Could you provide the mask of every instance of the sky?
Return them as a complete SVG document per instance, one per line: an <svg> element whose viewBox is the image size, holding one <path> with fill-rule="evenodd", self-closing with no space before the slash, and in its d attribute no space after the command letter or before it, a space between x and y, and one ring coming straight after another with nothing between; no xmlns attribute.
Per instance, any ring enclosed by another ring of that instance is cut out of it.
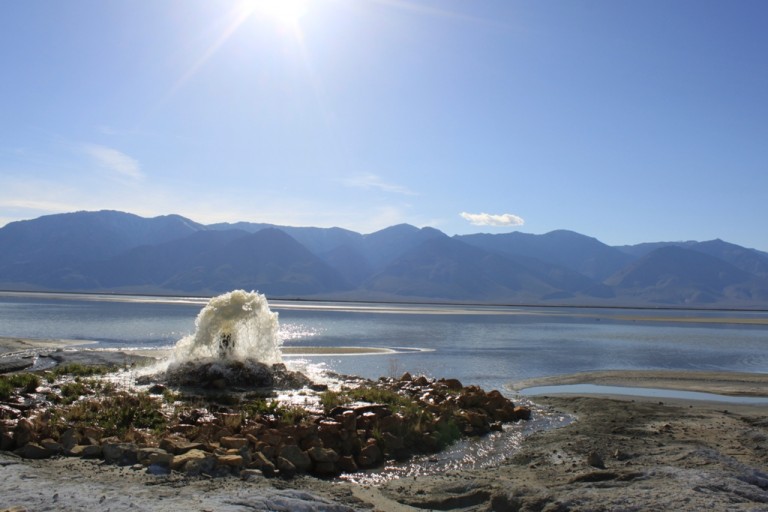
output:
<svg viewBox="0 0 768 512"><path fill-rule="evenodd" d="M435 227L448 234L524 232L540 234L557 229L570 229L613 245L658 241L722 239L768 252L768 29L768 3L763 0L525 0L0 0L0 223L80 210L120 210L148 217L176 213L202 223L247 221L296 226L341 227L366 234L398 223Z"/></svg>

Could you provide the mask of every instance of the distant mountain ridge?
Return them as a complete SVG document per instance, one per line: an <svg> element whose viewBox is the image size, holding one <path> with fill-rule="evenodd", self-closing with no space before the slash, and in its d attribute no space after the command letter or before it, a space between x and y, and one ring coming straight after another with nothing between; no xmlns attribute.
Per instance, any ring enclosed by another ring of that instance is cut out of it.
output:
<svg viewBox="0 0 768 512"><path fill-rule="evenodd" d="M722 241L654 242L614 248L586 235L564 230L538 235L517 232L449 236L436 229L400 224L367 235L340 228L294 227L245 222L203 225L177 215L146 218L116 210L52 215L8 224L0 230L0 289L210 295L237 288L256 289L274 298L293 298L531 304L768 308L768 254Z"/></svg>

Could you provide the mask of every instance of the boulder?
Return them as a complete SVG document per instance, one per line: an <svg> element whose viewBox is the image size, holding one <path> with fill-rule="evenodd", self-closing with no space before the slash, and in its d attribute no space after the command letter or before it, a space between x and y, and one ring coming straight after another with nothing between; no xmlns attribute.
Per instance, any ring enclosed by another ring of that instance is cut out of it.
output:
<svg viewBox="0 0 768 512"><path fill-rule="evenodd" d="M278 457L277 462L277 467L279 471L281 476L289 479L294 477L297 471L296 467L288 460L282 457Z"/></svg>
<svg viewBox="0 0 768 512"><path fill-rule="evenodd" d="M40 444L32 442L26 444L15 452L23 458L30 459L44 459L49 458L55 454Z"/></svg>
<svg viewBox="0 0 768 512"><path fill-rule="evenodd" d="M310 457L306 452L302 451L300 447L296 445L285 445L279 450L278 457L289 461L295 468L299 472L304 472L308 471L312 464Z"/></svg>
<svg viewBox="0 0 768 512"><path fill-rule="evenodd" d="M167 467L169 467L174 456L161 448L149 447L139 448L137 455L137 459L139 463L145 466L156 465Z"/></svg>
<svg viewBox="0 0 768 512"><path fill-rule="evenodd" d="M220 445L225 448L238 449L248 446L249 442L248 438L240 437L226 436L220 438L219 441Z"/></svg>
<svg viewBox="0 0 768 512"><path fill-rule="evenodd" d="M161 449L166 451L175 455L180 455L194 449L198 450L203 448L203 444L191 442L183 438L177 437L167 437L162 439L159 445Z"/></svg>
<svg viewBox="0 0 768 512"><path fill-rule="evenodd" d="M87 458L101 458L102 454L102 446L95 444L89 445L77 445L73 446L70 450L66 451L65 454L76 457Z"/></svg>
<svg viewBox="0 0 768 512"><path fill-rule="evenodd" d="M181 470L189 474L194 475L211 471L215 465L216 459L212 454L199 449L192 449L182 454L174 455L170 465L171 469L177 470Z"/></svg>
<svg viewBox="0 0 768 512"><path fill-rule="evenodd" d="M132 443L121 443L107 442L102 444L102 453L104 458L107 463L123 466L127 466L135 464L138 462L138 447Z"/></svg>
<svg viewBox="0 0 768 512"><path fill-rule="evenodd" d="M241 455L229 454L221 455L217 457L216 461L218 466L223 466L235 468L241 468L244 464L244 460Z"/></svg>
<svg viewBox="0 0 768 512"><path fill-rule="evenodd" d="M325 462L335 463L339 458L339 454L332 449L319 446L315 446L306 451L310 458L316 463L327 463Z"/></svg>
<svg viewBox="0 0 768 512"><path fill-rule="evenodd" d="M376 466L383 459L383 455L380 449L375 442L369 444L362 448L357 458L358 465L363 468L368 468Z"/></svg>
<svg viewBox="0 0 768 512"><path fill-rule="evenodd" d="M261 471L265 476L270 477L274 475L276 468L274 464L263 454L260 452L256 452L252 455L252 459L249 465L250 468L257 469Z"/></svg>

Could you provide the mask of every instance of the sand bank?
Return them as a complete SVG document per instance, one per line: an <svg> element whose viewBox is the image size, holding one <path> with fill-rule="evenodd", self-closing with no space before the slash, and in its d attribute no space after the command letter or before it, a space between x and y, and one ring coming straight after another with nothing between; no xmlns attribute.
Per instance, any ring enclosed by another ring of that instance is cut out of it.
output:
<svg viewBox="0 0 768 512"><path fill-rule="evenodd" d="M693 391L736 396L768 396L768 374L727 372L689 371L664 371L660 370L644 371L620 370L622 371L598 371L543 377L516 382L510 385L511 389L516 390L540 386L552 386L578 384L596 384L606 386L618 386L644 388L661 388L686 391Z"/></svg>

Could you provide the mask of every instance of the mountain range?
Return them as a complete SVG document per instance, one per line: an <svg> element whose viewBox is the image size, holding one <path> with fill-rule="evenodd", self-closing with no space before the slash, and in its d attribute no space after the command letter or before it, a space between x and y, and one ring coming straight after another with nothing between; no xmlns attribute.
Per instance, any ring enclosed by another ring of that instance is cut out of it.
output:
<svg viewBox="0 0 768 512"><path fill-rule="evenodd" d="M449 236L436 229L400 224L367 235L339 228L294 227L245 222L204 225L175 214L150 218L116 211L62 213L8 224L0 229L0 289L161 294L211 295L234 289L257 290L273 298L515 304L622 306L768 308L768 253L721 241L654 242L628 246L609 246L594 238L563 229L539 235L518 232Z"/></svg>

